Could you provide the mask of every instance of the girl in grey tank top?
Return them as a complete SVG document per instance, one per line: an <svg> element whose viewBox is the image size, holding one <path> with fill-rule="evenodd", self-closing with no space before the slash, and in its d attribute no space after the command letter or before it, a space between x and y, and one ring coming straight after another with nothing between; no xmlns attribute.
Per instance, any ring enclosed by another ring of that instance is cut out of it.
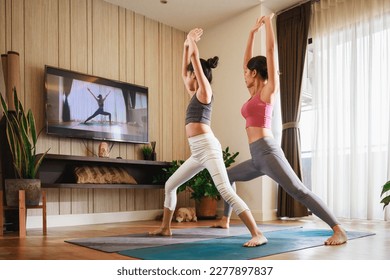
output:
<svg viewBox="0 0 390 280"><path fill-rule="evenodd" d="M149 234L168 236L172 235L171 226L171 222L177 202L177 188L205 168L209 171L216 187L225 201L227 201L251 231L252 239L244 244L244 246L257 246L266 243L267 240L257 228L256 223L248 207L242 199L241 200L231 187L223 159L221 146L218 140L211 131L207 129L210 132L196 134L188 138L191 152L191 155L168 180L165 185L165 194L163 220L160 228ZM211 69L216 67L218 63L218 56L207 60L199 58L199 53L196 44L203 32L201 29L194 29L188 34L187 39L184 44L183 67L182 72L184 81L187 89L192 98L188 106L186 116L186 125L193 123L202 123L209 126L211 119L212 91L210 85L212 78L212 74ZM210 100L209 104L200 103L199 96L206 100Z"/></svg>

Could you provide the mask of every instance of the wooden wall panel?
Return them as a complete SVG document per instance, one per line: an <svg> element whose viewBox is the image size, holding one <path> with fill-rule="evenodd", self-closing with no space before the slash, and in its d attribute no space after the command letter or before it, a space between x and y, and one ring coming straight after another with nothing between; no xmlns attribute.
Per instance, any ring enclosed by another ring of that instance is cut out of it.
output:
<svg viewBox="0 0 390 280"><path fill-rule="evenodd" d="M7 29L7 25L6 8L7 8L6 3L8 1L4 0L0 0L0 34L4 34L3 36L0 36L0 54L5 54L7 49L7 47L6 43L7 39L4 35L7 34L6 29Z"/></svg>
<svg viewBox="0 0 390 280"><path fill-rule="evenodd" d="M11 47L6 51L12 50L18 52L20 55L20 61L23 62L24 60L24 49L25 43L24 41L25 29L24 0L13 0L8 2L7 8L9 5L11 9L6 11L12 13L9 17L11 35L7 39L7 47ZM21 86L20 93L18 93L20 99L24 101L24 66L21 62L20 72L21 82Z"/></svg>
<svg viewBox="0 0 390 280"><path fill-rule="evenodd" d="M119 11L119 7L111 5L103 1L93 1L92 10L92 53L93 55L92 60L93 74L95 75L113 79L119 79L118 65L119 47L118 48L119 42L118 33L119 27L118 23Z"/></svg>
<svg viewBox="0 0 390 280"><path fill-rule="evenodd" d="M6 26L5 27L6 33L4 34L6 45L7 51L10 50L12 50L11 40L12 28L11 30L12 22L12 0L5 0L5 13L6 11L5 22Z"/></svg>
<svg viewBox="0 0 390 280"><path fill-rule="evenodd" d="M134 11L126 10L125 25L126 23L125 29L126 59L126 80L131 83L135 83L135 55L136 57L135 50L135 15Z"/></svg>
<svg viewBox="0 0 390 280"><path fill-rule="evenodd" d="M179 53L183 54L183 46L185 39L183 33L173 29L172 44L172 69L174 73L179 73L181 74L172 77L173 102L172 121L172 135L176 135L172 139L172 145L174 148L172 151L172 155L174 160L180 159L182 160L186 159L185 154L186 150L185 148L188 144L187 138L184 131L185 123L185 116L186 108L188 101L188 95L185 89L182 77L181 78L182 59L175 59L174 54Z"/></svg>
<svg viewBox="0 0 390 280"><path fill-rule="evenodd" d="M155 42L159 42L159 26L157 22L149 19L145 19L145 83L149 89L149 137L150 141L156 141L156 150L158 153L157 157L161 157L160 153L161 141L157 141L158 138L160 127L158 127L159 105L160 104L158 92L160 83L159 78L158 53L159 45ZM147 205L149 209L157 209L162 208L162 202L163 198L160 190L145 190L145 205Z"/></svg>
<svg viewBox="0 0 390 280"><path fill-rule="evenodd" d="M91 50L91 46L89 46L88 41L88 28L90 25L88 14L87 3L86 1L78 0L71 0L69 10L70 8L70 13L68 16L67 12L63 17L66 24L69 19L69 24L70 26L69 30L63 30L64 32L69 31L70 49L70 66L71 70L80 72L85 73L89 73L88 60L88 54ZM68 38L66 38L68 36L66 33L62 36L63 38L65 35L65 43Z"/></svg>
<svg viewBox="0 0 390 280"><path fill-rule="evenodd" d="M161 63L160 67L161 79L161 102L163 110L162 123L160 121L160 125L162 129L162 154L164 158L168 160L172 160L173 142L173 97L173 88L172 86L173 82L172 67L173 63L172 58L172 28L168 26L160 24L160 39L161 43L160 50L160 59Z"/></svg>
<svg viewBox="0 0 390 280"><path fill-rule="evenodd" d="M157 159L169 161L175 158L185 158L188 154L188 146L184 132L184 116L187 100L181 78L182 45L185 37L184 33L135 13L100 0L0 0L0 51L5 52L11 50L20 52L21 70L21 88L20 96L25 107L32 108L41 127L44 125L43 69L45 64L122 81L143 85L149 87L149 139L157 142ZM48 215L55 215L159 209L163 207L164 190L118 190L48 189ZM39 153L50 147L50 153L77 155L94 155L100 142L64 138L42 135L39 140ZM141 159L141 144L115 143L109 156L131 159Z"/></svg>
<svg viewBox="0 0 390 280"><path fill-rule="evenodd" d="M159 77L159 62L158 58L159 44L158 46L159 38L159 30L158 23L154 21L150 20L145 20L145 30L147 30L145 37L145 84L148 86L149 90L149 139L156 142L156 150L159 151L162 143L156 141L158 139L161 128L158 124L159 114L160 110L159 89L160 84Z"/></svg>
<svg viewBox="0 0 390 280"><path fill-rule="evenodd" d="M45 14L45 0L40 0L36 6L33 1L26 1L25 6L25 18L24 16L25 29L24 36L25 40L24 45L27 46L24 51L24 63L25 74L24 93L24 106L27 108L31 108L35 116L37 127L38 130L42 129L43 123L43 114L40 113L43 111L43 103L42 89L44 84L43 73L41 65L44 65L44 47L45 33L44 35L45 27L45 22L44 18Z"/></svg>
<svg viewBox="0 0 390 280"><path fill-rule="evenodd" d="M61 68L68 69L72 68L71 67L71 13L70 0L58 0L58 35L54 37L57 39L58 37L58 53L57 64L52 66L57 66Z"/></svg>

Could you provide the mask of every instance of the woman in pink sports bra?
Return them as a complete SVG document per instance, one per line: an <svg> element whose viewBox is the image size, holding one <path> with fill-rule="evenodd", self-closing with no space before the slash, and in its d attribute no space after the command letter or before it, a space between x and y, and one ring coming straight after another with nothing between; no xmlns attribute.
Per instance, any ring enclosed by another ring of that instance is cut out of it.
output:
<svg viewBox="0 0 390 280"><path fill-rule="evenodd" d="M346 233L337 220L320 198L304 186L291 167L279 145L274 140L271 129L271 119L275 93L277 90L277 78L274 57L274 34L271 23L272 15L260 17L250 32L244 57L244 76L246 85L249 91L250 97L248 101L242 106L241 112L246 121L246 130L252 158L237 165L228 170L228 174L230 182L235 189L235 181L248 181L263 175L267 175L283 187L284 190L311 210L316 215L329 225L333 231L333 235L325 241L325 245L337 245L345 243L347 239ZM254 38L256 33L264 24L266 31L266 57L262 56L257 56L253 57ZM228 228L231 214L231 207L225 202L224 216L214 227Z"/></svg>

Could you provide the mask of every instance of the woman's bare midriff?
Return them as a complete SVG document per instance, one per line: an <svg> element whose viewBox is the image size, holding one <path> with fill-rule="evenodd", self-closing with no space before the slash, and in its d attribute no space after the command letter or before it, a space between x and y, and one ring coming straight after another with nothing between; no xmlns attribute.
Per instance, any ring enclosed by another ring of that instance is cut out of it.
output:
<svg viewBox="0 0 390 280"><path fill-rule="evenodd" d="M190 123L185 126L186 132L186 134L188 138L191 137L198 135L212 132L211 128L207 125L202 123Z"/></svg>
<svg viewBox="0 0 390 280"><path fill-rule="evenodd" d="M249 144L254 142L262 138L267 137L273 137L272 131L271 130L267 128L253 127L247 127L246 130Z"/></svg>

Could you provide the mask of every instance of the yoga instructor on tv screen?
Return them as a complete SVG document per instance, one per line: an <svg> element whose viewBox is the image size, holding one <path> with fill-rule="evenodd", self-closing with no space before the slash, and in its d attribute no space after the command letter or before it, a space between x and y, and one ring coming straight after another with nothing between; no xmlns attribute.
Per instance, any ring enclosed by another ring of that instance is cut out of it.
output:
<svg viewBox="0 0 390 280"><path fill-rule="evenodd" d="M62 137L69 137L85 139L139 143L148 143L148 88L141 86L62 69L49 66L45 66L45 75L46 113L46 126L48 134L56 135Z"/></svg>

